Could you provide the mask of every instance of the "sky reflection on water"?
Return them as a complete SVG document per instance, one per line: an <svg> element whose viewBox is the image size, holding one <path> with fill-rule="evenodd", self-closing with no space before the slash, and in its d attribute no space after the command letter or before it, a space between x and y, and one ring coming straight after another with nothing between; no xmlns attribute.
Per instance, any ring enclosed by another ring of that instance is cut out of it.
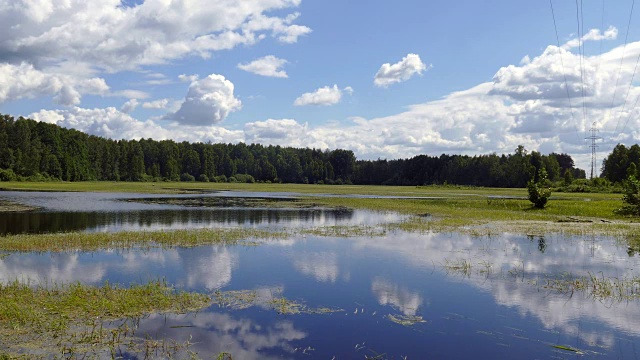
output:
<svg viewBox="0 0 640 360"><path fill-rule="evenodd" d="M636 274L640 261L637 255L631 256L612 239L589 239L548 236L541 247L541 239L507 234L492 238L476 238L459 234L417 234L399 232L383 237L341 238L301 237L271 242L257 247L226 246L77 253L47 254L13 254L0 261L0 280L26 279L61 282L76 281L97 284L107 281L126 284L162 278L179 288L211 293L216 290L255 289L265 298L278 294L314 307L325 306L344 310L333 314L279 315L264 304L244 310L232 311L214 306L195 315L151 316L140 323L141 331L151 334L167 334L178 339L191 334L197 341L196 349L209 352L229 351L243 359L274 358L308 358L300 349L313 348L311 358L350 358L383 353L396 358L406 354L411 358L442 357L452 358L483 357L504 358L568 356L572 354L550 347L555 344L568 345L587 352L585 356L633 358L640 338L640 305L636 299L629 302L596 301L581 293L570 296L549 291L535 284L536 280L568 273L579 275L591 273L622 278ZM442 264L464 258L476 267L481 263L492 264L490 275L474 270L467 274L446 271ZM385 315L421 315L428 322L407 327L392 323ZM170 328L175 325L196 326L187 328Z"/></svg>
<svg viewBox="0 0 640 360"><path fill-rule="evenodd" d="M164 195L117 193L70 193L48 192L0 192L0 198L42 208L38 211L28 212L0 213L0 235L8 234L83 231L92 232L145 231L187 229L213 227L237 227L272 228L329 226L340 225L375 225L383 222L396 221L403 217L395 213L345 209L311 208L291 208L287 209L232 207L192 207L168 204L154 204L123 200L166 199L185 199L219 197L239 194L231 193ZM266 199L290 199L290 194L266 194L244 193L246 198L255 198L261 195Z"/></svg>

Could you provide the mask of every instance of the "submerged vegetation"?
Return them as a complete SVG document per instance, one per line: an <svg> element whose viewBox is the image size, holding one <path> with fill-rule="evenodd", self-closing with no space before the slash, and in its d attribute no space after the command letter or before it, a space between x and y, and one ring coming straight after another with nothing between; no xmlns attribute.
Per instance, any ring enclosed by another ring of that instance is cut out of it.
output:
<svg viewBox="0 0 640 360"><path fill-rule="evenodd" d="M579 293L598 301L608 303L634 301L640 300L640 276L624 277L607 277L590 273L586 275L578 275L567 273L560 274L556 276L550 275L528 279L525 273L524 264L514 264L512 268L505 272L495 273L493 264L483 261L475 264L466 259L445 259L442 268L448 273L461 275L466 278L477 275L487 279L491 277L511 277L516 279L527 280L528 284L550 291L569 296ZM543 253L544 248L538 248Z"/></svg>
<svg viewBox="0 0 640 360"><path fill-rule="evenodd" d="M257 305L283 315L312 314L327 314L344 311L343 309L324 307L313 308L300 301L288 300L279 292L266 294L253 290L216 291L211 295L178 291L163 281L152 281L142 285L135 284L125 287L108 283L98 287L84 285L78 282L67 284L42 284L38 285L17 281L4 284L0 283L0 359L20 357L37 358L48 358L52 355L63 358L120 358L124 354L139 354L144 358L183 358L198 359L197 354L189 349L193 344L189 340L180 342L170 339L151 337L138 331L138 323L142 317L155 313L181 314L200 310L213 304L232 310L243 310ZM231 353L220 353L218 359L231 359ZM405 322L410 320L398 317Z"/></svg>
<svg viewBox="0 0 640 360"><path fill-rule="evenodd" d="M31 211L37 209L34 207L25 205L9 201L4 200L0 200L0 213L7 212L20 212Z"/></svg>
<svg viewBox="0 0 640 360"><path fill-rule="evenodd" d="M413 315L391 314L384 316L389 320L400 325L407 326L411 326L415 325L419 323L424 323L426 322L423 318L422 316Z"/></svg>
<svg viewBox="0 0 640 360"><path fill-rule="evenodd" d="M106 283L100 287L93 287L75 283L62 285L56 284L32 286L27 283L15 281L7 284L0 284L0 351L8 355L28 354L30 358L42 356L48 358L51 353L61 357L92 356L109 356L115 359L120 351L131 351L140 353L160 351L165 358L173 351L181 351L188 347L188 344L166 341L148 341L135 335L135 327L131 322L147 314L162 312L181 313L197 310L208 306L212 303L209 296L201 294L176 291L162 281L153 281L143 285L132 285L127 288L116 286Z"/></svg>

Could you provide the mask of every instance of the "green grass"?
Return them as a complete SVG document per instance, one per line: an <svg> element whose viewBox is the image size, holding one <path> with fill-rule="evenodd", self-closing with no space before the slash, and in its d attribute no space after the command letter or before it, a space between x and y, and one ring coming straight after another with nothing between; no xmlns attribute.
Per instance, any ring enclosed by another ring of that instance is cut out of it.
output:
<svg viewBox="0 0 640 360"><path fill-rule="evenodd" d="M211 305L211 299L208 295L176 291L163 282L155 281L142 285L132 285L126 288L112 285L107 283L100 287L87 286L79 283L32 286L26 283L16 281L8 284L0 284L0 350L7 355L27 354L28 358L56 355L62 357L74 357L80 354L107 355L114 356L120 346L126 344L135 351L143 352L158 346L177 350L189 344L173 344L169 348L164 341L132 341L135 330L125 321L119 322L119 326L109 326L110 321L126 319L136 319L151 313L181 313L197 310Z"/></svg>
<svg viewBox="0 0 640 360"><path fill-rule="evenodd" d="M201 229L191 230L122 232L106 233L82 233L78 232L45 234L22 234L0 237L0 250L21 252L34 251L38 252L91 251L110 249L150 248L191 247L215 244L237 244L244 240L244 244L254 245L251 239L263 239L282 238L290 235L280 232L271 232L247 228L223 228L221 229Z"/></svg>

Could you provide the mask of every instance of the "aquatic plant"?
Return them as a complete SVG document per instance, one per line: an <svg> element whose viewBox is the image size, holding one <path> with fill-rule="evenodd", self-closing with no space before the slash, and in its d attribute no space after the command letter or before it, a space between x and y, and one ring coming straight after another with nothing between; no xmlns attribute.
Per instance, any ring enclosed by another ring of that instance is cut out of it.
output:
<svg viewBox="0 0 640 360"><path fill-rule="evenodd" d="M223 292L218 290L213 293L213 302L219 306L229 308L235 310L240 310L250 308L256 304L257 296L257 292L254 290L243 290L229 291Z"/></svg>
<svg viewBox="0 0 640 360"><path fill-rule="evenodd" d="M246 245L256 245L250 240L263 239L287 238L289 234L284 232L268 231L246 228L226 228L222 229L207 229L160 231L140 231L96 233L84 233L78 232L43 234L21 234L4 236L0 242L0 250L7 251L47 251L54 252L77 251L92 251L110 249L153 248L190 247L217 244L237 244L241 242Z"/></svg>
<svg viewBox="0 0 640 360"><path fill-rule="evenodd" d="M448 272L453 272L461 274L467 277L471 276L471 271L472 265L470 261L465 259L451 260L445 258L445 263L442 267ZM485 264L482 265L486 268Z"/></svg>
<svg viewBox="0 0 640 360"><path fill-rule="evenodd" d="M148 350L161 348L170 351L187 348L190 344L159 340L135 338L136 319L151 313L182 313L196 310L209 306L211 300L209 296L202 294L177 291L164 282L158 280L145 284L123 287L107 283L100 287L93 287L79 283L63 284L47 284L35 285L18 281L0 285L0 350L10 355L20 353L24 354L57 353L64 357L98 356L111 353L113 358L122 345L128 347L130 351L143 353Z"/></svg>
<svg viewBox="0 0 640 360"><path fill-rule="evenodd" d="M426 323L426 319L425 321L422 316L414 315L409 315L397 314L395 315L391 314L384 316L389 320L395 323L405 326L412 326L419 323Z"/></svg>

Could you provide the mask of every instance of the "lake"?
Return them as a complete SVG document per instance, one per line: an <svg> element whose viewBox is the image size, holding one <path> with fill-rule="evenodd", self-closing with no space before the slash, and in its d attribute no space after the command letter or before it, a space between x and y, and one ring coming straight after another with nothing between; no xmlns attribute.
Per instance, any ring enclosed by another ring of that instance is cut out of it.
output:
<svg viewBox="0 0 640 360"><path fill-rule="evenodd" d="M253 301L237 306L219 302L200 312L177 315L150 315L136 323L138 335L192 342L192 350L205 357L228 351L236 359L327 359L376 358L382 359L473 358L636 358L640 339L640 304L637 299L626 300L613 297L596 297L585 291L568 292L552 288L553 280L585 277L629 279L639 272L640 256L612 237L587 238L574 236L525 236L506 233L496 237L476 237L458 233L411 233L391 230L382 236L342 237L293 236L283 240L266 241L257 246L203 246L195 248L144 249L54 253L12 253L0 260L0 281L20 279L46 283L78 281L97 286L107 281L124 285L162 279L179 289L215 295L243 291L256 295ZM224 196L219 194L167 196L119 194L1 193L0 197L42 207L38 212L0 214L3 232L108 231L233 226L253 226L276 228L306 226L375 224L400 220L404 217L393 213L339 209L265 208L263 203L226 207L194 207L201 197ZM279 194L270 197L287 201L298 194ZM175 198L187 199L192 206L175 205ZM291 306L285 312L275 300L284 300ZM254 198L269 199L266 194L247 194Z"/></svg>

